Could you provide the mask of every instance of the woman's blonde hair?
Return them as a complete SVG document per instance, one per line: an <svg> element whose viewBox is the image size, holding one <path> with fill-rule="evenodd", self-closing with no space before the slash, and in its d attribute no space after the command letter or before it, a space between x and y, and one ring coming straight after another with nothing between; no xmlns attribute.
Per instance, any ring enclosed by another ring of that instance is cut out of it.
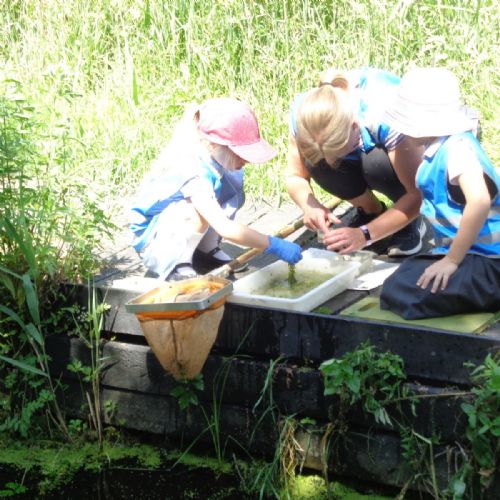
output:
<svg viewBox="0 0 500 500"><path fill-rule="evenodd" d="M306 95L299 105L297 117L297 130L295 139L300 152L309 161L314 165L326 157L332 157L348 143L351 127L356 117L353 105L348 93L349 83L345 74L329 70L322 77L318 88L314 89Z"/></svg>

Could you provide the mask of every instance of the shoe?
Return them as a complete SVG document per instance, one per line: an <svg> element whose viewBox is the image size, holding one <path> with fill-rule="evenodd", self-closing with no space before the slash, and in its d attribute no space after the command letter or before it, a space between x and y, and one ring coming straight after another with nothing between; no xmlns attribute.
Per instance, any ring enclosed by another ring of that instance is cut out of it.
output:
<svg viewBox="0 0 500 500"><path fill-rule="evenodd" d="M167 278L166 281L179 281L183 280L197 277L198 275L197 273L189 263L181 263L176 265Z"/></svg>
<svg viewBox="0 0 500 500"><path fill-rule="evenodd" d="M233 259L223 252L220 247L216 247L208 252L203 252L196 248L193 254L193 267L198 272L204 274L232 262ZM240 272L244 270L249 266L245 263L232 271L234 272ZM216 257L215 255L224 256L227 258Z"/></svg>
<svg viewBox="0 0 500 500"><path fill-rule="evenodd" d="M409 224L392 236L388 249L387 254L390 257L398 257L414 255L420 251L422 247L422 239L425 234L426 230L425 222L421 216L419 216Z"/></svg>
<svg viewBox="0 0 500 500"><path fill-rule="evenodd" d="M386 211L386 205L381 201L382 209L380 213L366 213L363 208L360 207L356 209L356 213L348 223L348 227L353 227L353 228L368 224L370 222Z"/></svg>
<svg viewBox="0 0 500 500"><path fill-rule="evenodd" d="M220 252L225 255L219 247L215 247L215 248L208 252L204 252L199 250L200 249L195 249L192 260L193 262L193 266L198 272L202 273L206 273L212 270L231 262L231 258L227 255L227 259L215 257L216 253Z"/></svg>

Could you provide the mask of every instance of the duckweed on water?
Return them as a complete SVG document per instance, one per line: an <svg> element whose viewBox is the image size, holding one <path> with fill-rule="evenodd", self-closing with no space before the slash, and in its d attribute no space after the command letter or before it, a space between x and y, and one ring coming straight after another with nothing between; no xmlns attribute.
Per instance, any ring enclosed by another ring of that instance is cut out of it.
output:
<svg viewBox="0 0 500 500"><path fill-rule="evenodd" d="M44 445L33 446L11 443L0 450L0 470L5 466L22 471L29 476L38 477L38 491L43 494L61 486L70 483L79 471L98 472L112 463L123 461L132 461L146 468L155 468L161 464L161 453L152 446L140 444L129 447L105 444L101 451L96 443L87 443L79 446L64 445L48 442Z"/></svg>
<svg viewBox="0 0 500 500"><path fill-rule="evenodd" d="M354 500L390 500L395 497L390 497L371 494L366 494L360 493L339 482L329 482L328 485L323 478L317 475L297 475L290 484L290 489L288 493L288 498L295 500L326 500L331 499ZM287 496L282 497L287 499Z"/></svg>
<svg viewBox="0 0 500 500"><path fill-rule="evenodd" d="M160 449L151 445L139 444L127 446L106 443L101 451L96 444L86 444L79 446L58 446L54 443L47 442L45 446L31 446L20 443L3 443L8 445L0 448L0 497L4 486L6 494L15 492L15 487L29 489L30 493L39 498L72 498L74 494L85 492L93 499L96 492L108 495L112 492L110 499L137 498L138 490L147 483L148 499L165 498L166 491L174 498L208 499L238 499L243 500L256 497L240 489L238 477L232 473L231 463L224 463L222 468L216 460L209 457ZM343 484L336 482L327 483L319 475L297 475L292 479L282 497L297 500L324 500L335 498L346 500L388 500L392 497L359 493ZM2 477L2 468L20 471L15 477ZM172 464L179 459L179 466L171 469Z"/></svg>

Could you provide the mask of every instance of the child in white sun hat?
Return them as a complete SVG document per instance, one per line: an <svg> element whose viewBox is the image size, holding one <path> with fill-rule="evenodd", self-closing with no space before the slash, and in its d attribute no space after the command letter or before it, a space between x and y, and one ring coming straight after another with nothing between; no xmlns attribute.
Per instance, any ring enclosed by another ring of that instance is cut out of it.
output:
<svg viewBox="0 0 500 500"><path fill-rule="evenodd" d="M382 309L389 309L407 319L414 319L482 311L496 312L500 310L500 176L475 136L477 120L462 103L458 81L451 71L441 68L418 68L408 72L402 79L397 96L386 112L385 120L389 125L407 136L415 143L425 145L424 155L416 175L416 183L423 196L421 211L434 229L435 245L432 254L416 256L407 260L385 281L380 297Z"/></svg>
<svg viewBox="0 0 500 500"><path fill-rule="evenodd" d="M260 135L258 123L254 113L248 105L234 98L213 98L187 110L170 143L160 155L153 167L152 171L142 183L133 206L130 227L134 236L133 245L146 267L161 279L177 280L195 277L197 273L193 266L193 254L205 255L205 265L210 263L212 268L229 262L230 258L217 247L220 237L245 246L264 249L291 264L295 264L302 258L300 245L260 233L234 221L234 215L244 202L242 168L247 163L264 163L272 159L277 153Z"/></svg>

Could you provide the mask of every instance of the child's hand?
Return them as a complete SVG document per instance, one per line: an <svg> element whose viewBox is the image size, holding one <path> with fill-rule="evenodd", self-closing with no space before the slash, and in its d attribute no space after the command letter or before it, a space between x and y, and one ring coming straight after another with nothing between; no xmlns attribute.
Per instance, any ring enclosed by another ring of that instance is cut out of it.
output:
<svg viewBox="0 0 500 500"><path fill-rule="evenodd" d="M423 289L426 289L429 284L433 281L431 293L436 293L439 289L443 290L447 287L450 276L457 270L458 266L446 256L429 266L419 278L416 284Z"/></svg>
<svg viewBox="0 0 500 500"><path fill-rule="evenodd" d="M301 247L296 244L273 236L269 236L269 247L265 251L265 253L272 253L289 264L295 264L302 259Z"/></svg>

